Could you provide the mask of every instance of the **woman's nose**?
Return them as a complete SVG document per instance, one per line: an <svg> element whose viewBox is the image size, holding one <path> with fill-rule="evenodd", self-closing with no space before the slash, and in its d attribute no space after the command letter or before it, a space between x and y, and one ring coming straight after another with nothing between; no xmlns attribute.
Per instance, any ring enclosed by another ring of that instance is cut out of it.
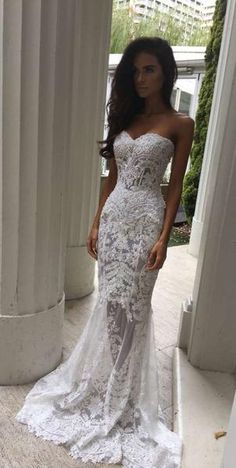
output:
<svg viewBox="0 0 236 468"><path fill-rule="evenodd" d="M144 76L142 72L140 72L137 77L137 81L138 83L142 83L144 79Z"/></svg>

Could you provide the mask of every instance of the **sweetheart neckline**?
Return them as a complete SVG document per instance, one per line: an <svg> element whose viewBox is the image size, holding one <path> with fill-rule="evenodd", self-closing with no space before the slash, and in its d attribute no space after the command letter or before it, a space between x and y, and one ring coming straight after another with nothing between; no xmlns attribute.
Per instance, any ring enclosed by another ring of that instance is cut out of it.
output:
<svg viewBox="0 0 236 468"><path fill-rule="evenodd" d="M161 135L157 132L147 132L143 134L136 138L132 138L130 134L125 130L121 131L125 133L126 133L129 138L133 141L135 141L147 135L156 135L161 139L168 140L166 141L170 142L174 149L175 146L173 142L170 138L165 137Z"/></svg>

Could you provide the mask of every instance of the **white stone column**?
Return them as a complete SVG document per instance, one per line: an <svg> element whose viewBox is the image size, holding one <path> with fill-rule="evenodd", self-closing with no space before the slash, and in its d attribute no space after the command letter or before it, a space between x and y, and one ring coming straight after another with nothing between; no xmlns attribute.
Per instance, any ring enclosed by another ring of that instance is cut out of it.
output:
<svg viewBox="0 0 236 468"><path fill-rule="evenodd" d="M68 228L65 283L65 291L67 299L79 298L92 292L94 288L95 261L87 252L86 242L89 230L97 209L99 197L101 166L101 157L99 153L99 147L96 141L103 139L104 117L104 109L105 105L109 55L110 32L112 11L112 0L106 0L92 1L76 0L73 53L73 69L71 121L68 156L69 160L69 188L67 209L68 213Z"/></svg>
<svg viewBox="0 0 236 468"><path fill-rule="evenodd" d="M223 457L222 463L220 467L221 468L235 468L236 452L235 448L236 432L236 393L233 402L231 414L228 427L227 430L226 439Z"/></svg>
<svg viewBox="0 0 236 468"><path fill-rule="evenodd" d="M235 53L236 33L236 4L234 0L229 0L228 5L216 80L214 96L207 141L207 149L209 156L205 165L202 170L205 177L206 191L204 199L204 217L193 296L192 312L186 311L180 330L179 347L185 341L188 348L188 359L193 365L202 369L213 370L231 373L235 372L236 358L236 258L236 145L235 119L236 99L236 57ZM184 325L189 322L188 337L186 341L186 327L184 333ZM187 320L190 313L192 320Z"/></svg>
<svg viewBox="0 0 236 468"><path fill-rule="evenodd" d="M7 385L31 382L55 368L61 360L64 305L64 262L66 239L66 221L65 216L68 132L72 61L71 50L71 41L74 22L74 1L54 0L1 0L1 7L1 115L2 130L1 149L1 269L0 296L1 300L0 331L0 384Z"/></svg>

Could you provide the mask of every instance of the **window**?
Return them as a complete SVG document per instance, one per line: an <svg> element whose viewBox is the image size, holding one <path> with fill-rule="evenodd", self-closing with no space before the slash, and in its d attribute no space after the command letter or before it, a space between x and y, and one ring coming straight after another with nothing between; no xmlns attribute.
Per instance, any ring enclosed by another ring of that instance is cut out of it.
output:
<svg viewBox="0 0 236 468"><path fill-rule="evenodd" d="M191 94L188 93L184 91L181 91L180 100L179 108L179 112L182 112L186 114L187 115L189 115L190 106L191 102Z"/></svg>
<svg viewBox="0 0 236 468"><path fill-rule="evenodd" d="M176 88L174 88L171 96L171 103L173 107L175 107L176 97L176 92L177 92Z"/></svg>

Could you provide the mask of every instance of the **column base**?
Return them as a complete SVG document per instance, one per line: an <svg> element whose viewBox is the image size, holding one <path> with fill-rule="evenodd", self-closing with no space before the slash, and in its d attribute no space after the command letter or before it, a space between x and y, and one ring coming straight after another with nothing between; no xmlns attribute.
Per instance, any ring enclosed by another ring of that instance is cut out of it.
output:
<svg viewBox="0 0 236 468"><path fill-rule="evenodd" d="M191 330L192 316L192 307L193 305L192 296L183 301L181 307L181 314L179 324L178 334L177 341L177 346L182 349L188 349Z"/></svg>
<svg viewBox="0 0 236 468"><path fill-rule="evenodd" d="M78 299L83 297L93 292L94 290L95 264L96 260L89 256L86 246L79 246L77 247L67 247L66 259L65 280L65 290L66 300L74 299Z"/></svg>
<svg viewBox="0 0 236 468"><path fill-rule="evenodd" d="M236 375L220 372L201 370L191 365L184 351L176 347L174 351L173 370L173 407L174 431L178 433L183 439L184 446L183 453L182 468L208 468L219 467L222 461L226 437L222 437L216 439L214 433L220 431L227 431L233 401L236 387Z"/></svg>
<svg viewBox="0 0 236 468"><path fill-rule="evenodd" d="M0 385L20 385L29 383L34 381L45 375L56 368L61 361L62 357L63 328L65 296L64 294L62 300L53 307L47 310L29 315L29 314L18 316L6 316L0 315Z"/></svg>
<svg viewBox="0 0 236 468"><path fill-rule="evenodd" d="M188 246L188 253L192 255L197 258L198 258L200 245L201 238L203 226L203 222L193 217L192 222L191 232L189 245Z"/></svg>

